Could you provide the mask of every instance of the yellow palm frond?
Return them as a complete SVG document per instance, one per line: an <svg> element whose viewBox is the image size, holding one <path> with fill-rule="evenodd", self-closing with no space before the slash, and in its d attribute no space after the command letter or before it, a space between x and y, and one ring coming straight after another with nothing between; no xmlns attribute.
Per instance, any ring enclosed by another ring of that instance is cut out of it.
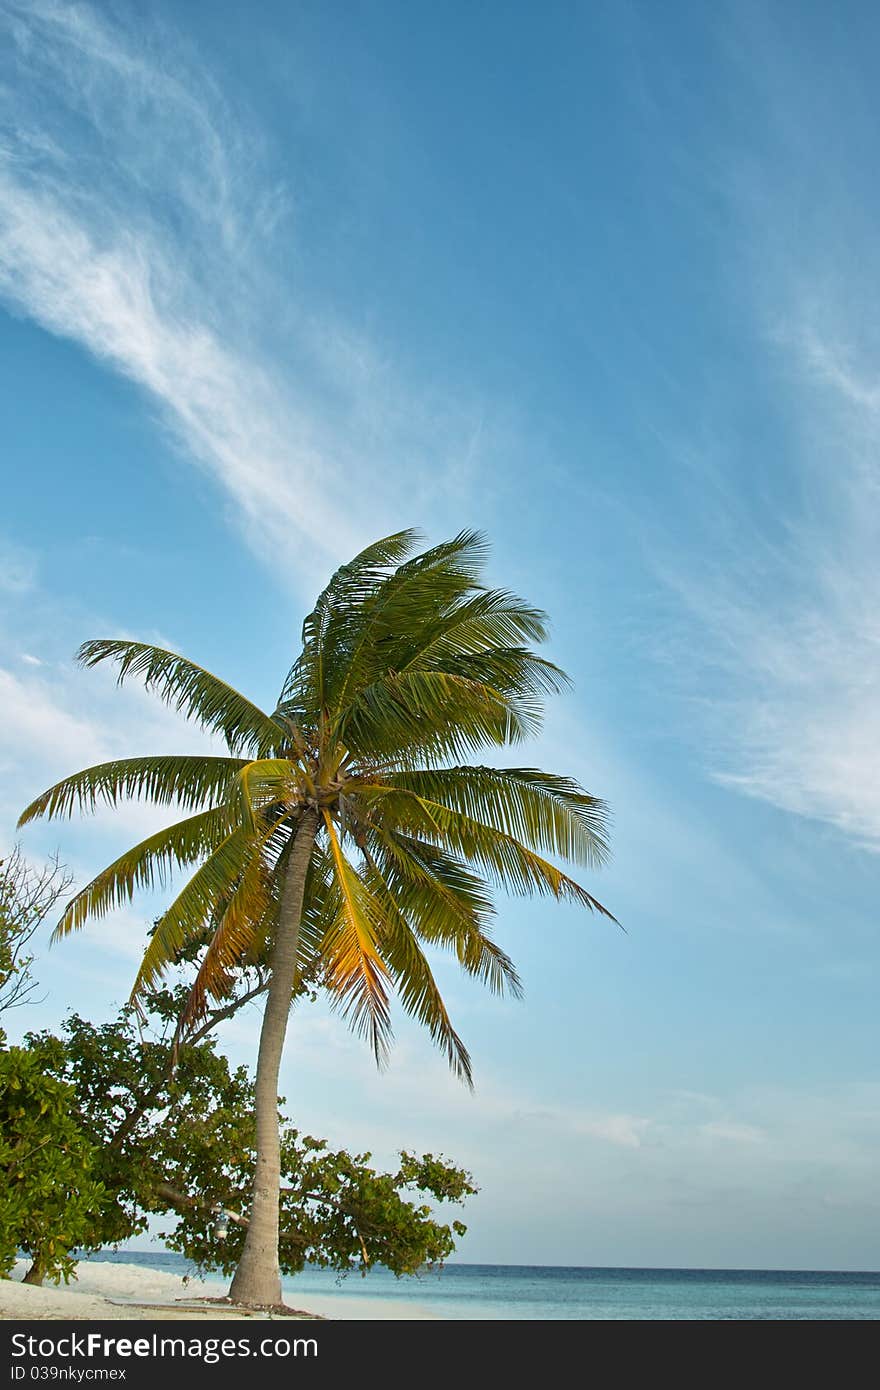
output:
<svg viewBox="0 0 880 1390"><path fill-rule="evenodd" d="M324 813L324 822L339 898L339 910L322 943L325 983L332 999L356 1031L368 1037L378 1062L385 1059L392 1037L389 998L390 975L379 945L383 922L382 906L370 892L344 854L331 815Z"/></svg>
<svg viewBox="0 0 880 1390"><path fill-rule="evenodd" d="M188 881L174 901L159 919L140 966L132 991L132 999L154 984L167 967L174 963L189 940L198 937L230 900L255 855L259 854L259 846L245 828L238 826L227 835Z"/></svg>

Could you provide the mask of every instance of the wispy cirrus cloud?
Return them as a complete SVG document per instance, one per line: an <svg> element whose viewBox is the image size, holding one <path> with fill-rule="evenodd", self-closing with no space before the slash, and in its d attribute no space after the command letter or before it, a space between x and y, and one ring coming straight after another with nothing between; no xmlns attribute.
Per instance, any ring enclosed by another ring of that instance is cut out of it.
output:
<svg viewBox="0 0 880 1390"><path fill-rule="evenodd" d="M790 373L789 418L800 466L800 494L789 495L776 552L766 565L759 564L747 585L724 592L714 615L724 625L738 671L733 672L734 717L740 756L723 777L730 784L796 813L828 822L865 846L880 847L880 530L880 357L856 345L833 300L818 307L811 292L799 301L795 288L790 318L775 334L776 349L785 352Z"/></svg>
<svg viewBox="0 0 880 1390"><path fill-rule="evenodd" d="M304 290L276 280L271 267L294 230L293 198L273 173L272 155L256 126L229 106L214 78L176 36L133 12L127 29L124 14L56 0L0 0L0 31L5 34L0 62L0 298L53 333L74 341L146 392L187 458L198 463L221 486L254 546L295 567L319 549L348 552L377 526L399 521L392 480L376 462L406 448L410 500L438 485L444 448L468 439L472 425L446 401L441 408L400 383L386 357L328 306L312 303ZM282 320L284 344L265 340ZM360 493L359 516L348 503L354 489ZM425 472L411 467L413 456L424 458Z"/></svg>
<svg viewBox="0 0 880 1390"><path fill-rule="evenodd" d="M880 552L880 533L872 538L866 515L833 518L829 509L824 521L793 519L774 557L750 568L731 551L729 565L698 574L677 572L670 582L701 632L691 662L701 670L705 693L700 700L712 741L710 770L721 783L801 816L826 822L865 846L880 848L880 627L880 580L874 556ZM749 534L738 537L748 552ZM867 493L862 506L871 507Z"/></svg>
<svg viewBox="0 0 880 1390"><path fill-rule="evenodd" d="M731 272L744 351L753 368L753 398L737 402L749 426L738 438L728 422L717 452L720 463L701 460L700 482L716 488L703 516L703 537L687 557L665 556L663 574L690 620L679 653L692 672L712 741L709 769L725 785L799 815L830 824L857 844L880 850L880 413L880 352L876 286L880 280L871 179L864 179L859 154L874 100L855 69L846 83L821 84L827 59L802 42L794 46L766 10L739 10L731 24L760 139L730 152L728 188L731 219L739 231L740 258Z"/></svg>

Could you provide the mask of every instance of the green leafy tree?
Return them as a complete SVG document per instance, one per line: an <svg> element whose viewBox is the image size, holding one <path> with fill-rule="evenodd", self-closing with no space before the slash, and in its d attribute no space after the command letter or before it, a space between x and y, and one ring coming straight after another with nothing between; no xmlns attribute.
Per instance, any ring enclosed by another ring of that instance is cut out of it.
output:
<svg viewBox="0 0 880 1390"><path fill-rule="evenodd" d="M545 696L564 685L564 673L532 650L545 636L546 616L510 593L482 585L485 543L471 531L414 556L416 533L406 531L375 543L337 571L303 624L302 647L270 715L202 668L173 652L125 640L91 641L79 651L84 666L114 661L120 681L137 676L164 701L226 739L227 757L139 757L90 768L50 788L24 811L22 822L139 796L192 813L123 854L74 898L56 929L62 935L128 901L137 889L163 883L170 871L198 867L161 918L134 984L135 997L151 986L189 941L209 935L182 1024L193 1028L213 1000L223 1000L242 966L265 960L269 974L255 1085L256 1161L247 1235L231 1289L233 1300L252 1306L271 1306L281 1298L278 1256L281 1151L276 1088L292 997L303 978L324 989L381 1060L391 1043L390 994L427 1027L457 1073L470 1081L470 1059L442 1000L425 948L451 949L463 969L496 991L521 989L513 964L491 937L492 883L521 894L547 894L610 915L555 859L595 867L606 855L604 806L571 779L530 768L476 765L464 761L481 749L515 744L538 730Z"/></svg>
<svg viewBox="0 0 880 1390"><path fill-rule="evenodd" d="M26 1048L0 1049L0 1274L7 1276L20 1248L33 1259L25 1280L38 1285L46 1278L67 1281L76 1264L70 1251L88 1241L96 1223L100 1223L105 1194L102 1185L94 1179L96 1151L76 1122L74 1088L46 1073L40 1058Z"/></svg>
<svg viewBox="0 0 880 1390"><path fill-rule="evenodd" d="M128 1007L113 1023L97 1026L72 1013L58 1036L48 1033L28 1036L28 1065L64 1096L70 1119L93 1155L92 1170L102 1183L103 1201L88 1203L87 1220L77 1226L79 1245L91 1249L119 1242L146 1230L148 1215L172 1214L177 1220L162 1238L204 1270L233 1271L246 1239L248 1198L255 1156L254 1087L245 1068L232 1069L208 1039L180 1047L175 1067L161 1025L176 1018L182 1003L178 990L149 993L144 1010L159 1025L145 1036L145 1020ZM433 1155L401 1154L399 1168L390 1174L370 1167L370 1155L331 1150L325 1141L302 1134L281 1115L281 1269L295 1274L307 1261L345 1272L358 1265L364 1273L375 1263L402 1275L447 1258L465 1227L458 1219L447 1225L435 1218L432 1203L459 1203L476 1190L468 1173ZM218 1240L216 1219L224 1213L229 1234ZM37 1283L46 1266L36 1260L29 1279Z"/></svg>

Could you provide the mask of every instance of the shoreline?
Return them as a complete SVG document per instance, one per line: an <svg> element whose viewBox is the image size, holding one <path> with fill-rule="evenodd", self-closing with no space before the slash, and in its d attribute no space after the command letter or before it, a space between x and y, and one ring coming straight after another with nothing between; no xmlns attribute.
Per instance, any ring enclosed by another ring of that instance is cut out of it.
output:
<svg viewBox="0 0 880 1390"><path fill-rule="evenodd" d="M120 1262L81 1260L69 1285L34 1287L21 1282L30 1262L19 1259L10 1278L0 1280L0 1320L58 1320L71 1321L120 1320L199 1320L214 1321L247 1320L435 1320L437 1315L420 1306L391 1299L355 1297L343 1294L310 1294L305 1298L308 1308L293 1308L284 1313L265 1313L238 1308L216 1301L227 1293L225 1281L190 1279L143 1265Z"/></svg>

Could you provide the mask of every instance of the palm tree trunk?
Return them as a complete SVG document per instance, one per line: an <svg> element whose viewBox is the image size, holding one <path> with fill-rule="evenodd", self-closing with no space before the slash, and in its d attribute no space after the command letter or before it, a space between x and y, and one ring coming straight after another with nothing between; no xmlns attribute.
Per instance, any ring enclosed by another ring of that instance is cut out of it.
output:
<svg viewBox="0 0 880 1390"><path fill-rule="evenodd" d="M278 1107L278 1079L297 964L300 927L306 876L318 825L317 812L307 808L300 821L290 853L280 909L277 935L271 967L271 978L261 1031L255 1087L256 1161L253 1196L244 1248L230 1288L230 1298L237 1303L255 1307L275 1306L282 1302L279 1260L280 1146Z"/></svg>

